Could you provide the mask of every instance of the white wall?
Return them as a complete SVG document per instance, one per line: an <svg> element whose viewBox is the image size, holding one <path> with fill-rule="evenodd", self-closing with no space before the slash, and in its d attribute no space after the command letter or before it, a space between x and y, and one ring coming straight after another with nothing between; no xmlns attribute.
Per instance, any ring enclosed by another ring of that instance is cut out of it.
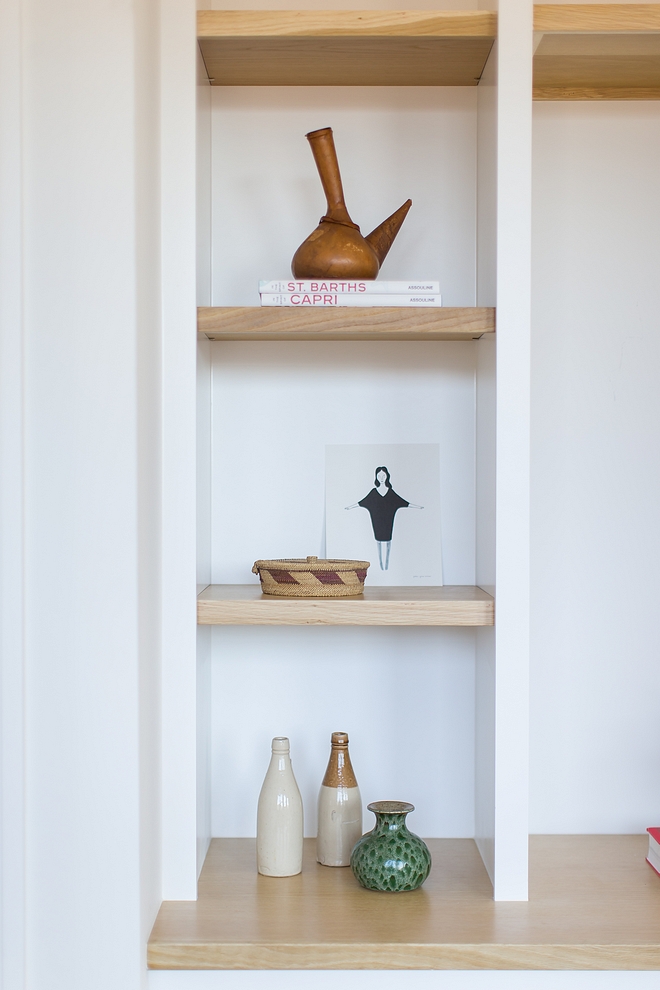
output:
<svg viewBox="0 0 660 990"><path fill-rule="evenodd" d="M536 103L534 113L534 289L532 479L532 714L531 831L536 832L639 832L660 820L660 738L657 615L657 562L660 556L660 390L657 383L660 366L660 188L656 177L660 148L660 105L653 103Z"/></svg>
<svg viewBox="0 0 660 990"><path fill-rule="evenodd" d="M144 942L160 897L158 734L160 467L158 84L157 8L146 1L134 7L92 7L72 1L57 8L32 0L23 4L23 211L25 541L24 545L26 858L25 863L26 972L28 985L36 990L86 990L92 981L98 990L139 987L144 959Z"/></svg>
<svg viewBox="0 0 660 990"><path fill-rule="evenodd" d="M474 584L474 344L461 342L409 343L217 343L213 344L213 418L212 577L214 583L258 583L250 571L254 559L324 553L325 443L440 443L444 578L447 583ZM349 731L356 772L366 801L398 795L418 806L411 827L425 835L473 835L474 827L474 631L469 629L405 629L275 628L214 628L213 747L214 835L254 835L256 801L269 757L270 738L278 733L291 736L294 765L305 798L306 833L315 834L316 797L328 757L331 730Z"/></svg>

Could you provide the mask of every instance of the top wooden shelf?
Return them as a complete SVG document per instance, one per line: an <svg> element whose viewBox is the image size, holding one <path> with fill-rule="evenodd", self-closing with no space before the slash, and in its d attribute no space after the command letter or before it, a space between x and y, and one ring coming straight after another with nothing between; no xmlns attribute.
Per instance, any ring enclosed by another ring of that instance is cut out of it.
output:
<svg viewBox="0 0 660 990"><path fill-rule="evenodd" d="M555 4L534 6L535 53L534 58L534 98L538 100L660 100L660 4Z"/></svg>
<svg viewBox="0 0 660 990"><path fill-rule="evenodd" d="M211 85L426 85L477 86L497 32L496 14L489 11L215 11L198 11L198 39ZM534 98L538 100L660 99L660 4L535 4Z"/></svg>
<svg viewBox="0 0 660 990"><path fill-rule="evenodd" d="M198 11L198 40L211 85L420 85L477 86L496 35L496 14L489 11L263 11Z"/></svg>

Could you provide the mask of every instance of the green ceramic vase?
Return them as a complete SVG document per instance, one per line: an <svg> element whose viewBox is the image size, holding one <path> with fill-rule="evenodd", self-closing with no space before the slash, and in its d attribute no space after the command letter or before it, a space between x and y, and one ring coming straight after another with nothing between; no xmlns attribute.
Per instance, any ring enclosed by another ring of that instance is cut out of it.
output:
<svg viewBox="0 0 660 990"><path fill-rule="evenodd" d="M404 802L382 801L369 804L367 809L376 815L376 824L373 830L365 835L356 843L351 855L351 867L355 876L362 886L372 890L392 892L411 891L423 884L431 870L431 856L427 846L419 837L409 831L406 825L406 815L414 810L414 805Z"/></svg>

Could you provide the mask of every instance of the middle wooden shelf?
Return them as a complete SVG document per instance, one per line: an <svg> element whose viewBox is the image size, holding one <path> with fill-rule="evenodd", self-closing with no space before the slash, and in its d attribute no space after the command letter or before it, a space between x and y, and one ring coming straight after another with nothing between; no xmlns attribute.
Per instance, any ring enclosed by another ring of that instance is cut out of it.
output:
<svg viewBox="0 0 660 990"><path fill-rule="evenodd" d="M197 597L197 622L202 625L343 625L471 626L486 626L494 623L494 600L488 593L476 586L448 585L441 587L367 587L363 595L345 598L291 598L263 595L259 585L208 585Z"/></svg>
<svg viewBox="0 0 660 990"><path fill-rule="evenodd" d="M464 340L476 339L495 332L495 308L482 307L334 307L199 307L198 312L198 333L212 340Z"/></svg>

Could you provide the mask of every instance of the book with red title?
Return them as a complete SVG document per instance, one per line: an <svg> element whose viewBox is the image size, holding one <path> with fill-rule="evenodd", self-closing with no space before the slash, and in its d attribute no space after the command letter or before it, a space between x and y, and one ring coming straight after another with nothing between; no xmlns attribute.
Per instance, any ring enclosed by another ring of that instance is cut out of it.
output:
<svg viewBox="0 0 660 990"><path fill-rule="evenodd" d="M652 868L660 875L660 827L651 827L647 829L649 836L649 848L647 857L647 861Z"/></svg>
<svg viewBox="0 0 660 990"><path fill-rule="evenodd" d="M281 280L259 281L259 294L284 294L295 293L316 294L320 293L341 294L395 294L404 295L421 293L437 295L440 291L439 282L424 280L400 281L348 280L327 279L323 280Z"/></svg>
<svg viewBox="0 0 660 990"><path fill-rule="evenodd" d="M441 296L437 294L386 294L318 293L295 292L283 294L267 293L261 293L261 305L275 307L441 307Z"/></svg>

